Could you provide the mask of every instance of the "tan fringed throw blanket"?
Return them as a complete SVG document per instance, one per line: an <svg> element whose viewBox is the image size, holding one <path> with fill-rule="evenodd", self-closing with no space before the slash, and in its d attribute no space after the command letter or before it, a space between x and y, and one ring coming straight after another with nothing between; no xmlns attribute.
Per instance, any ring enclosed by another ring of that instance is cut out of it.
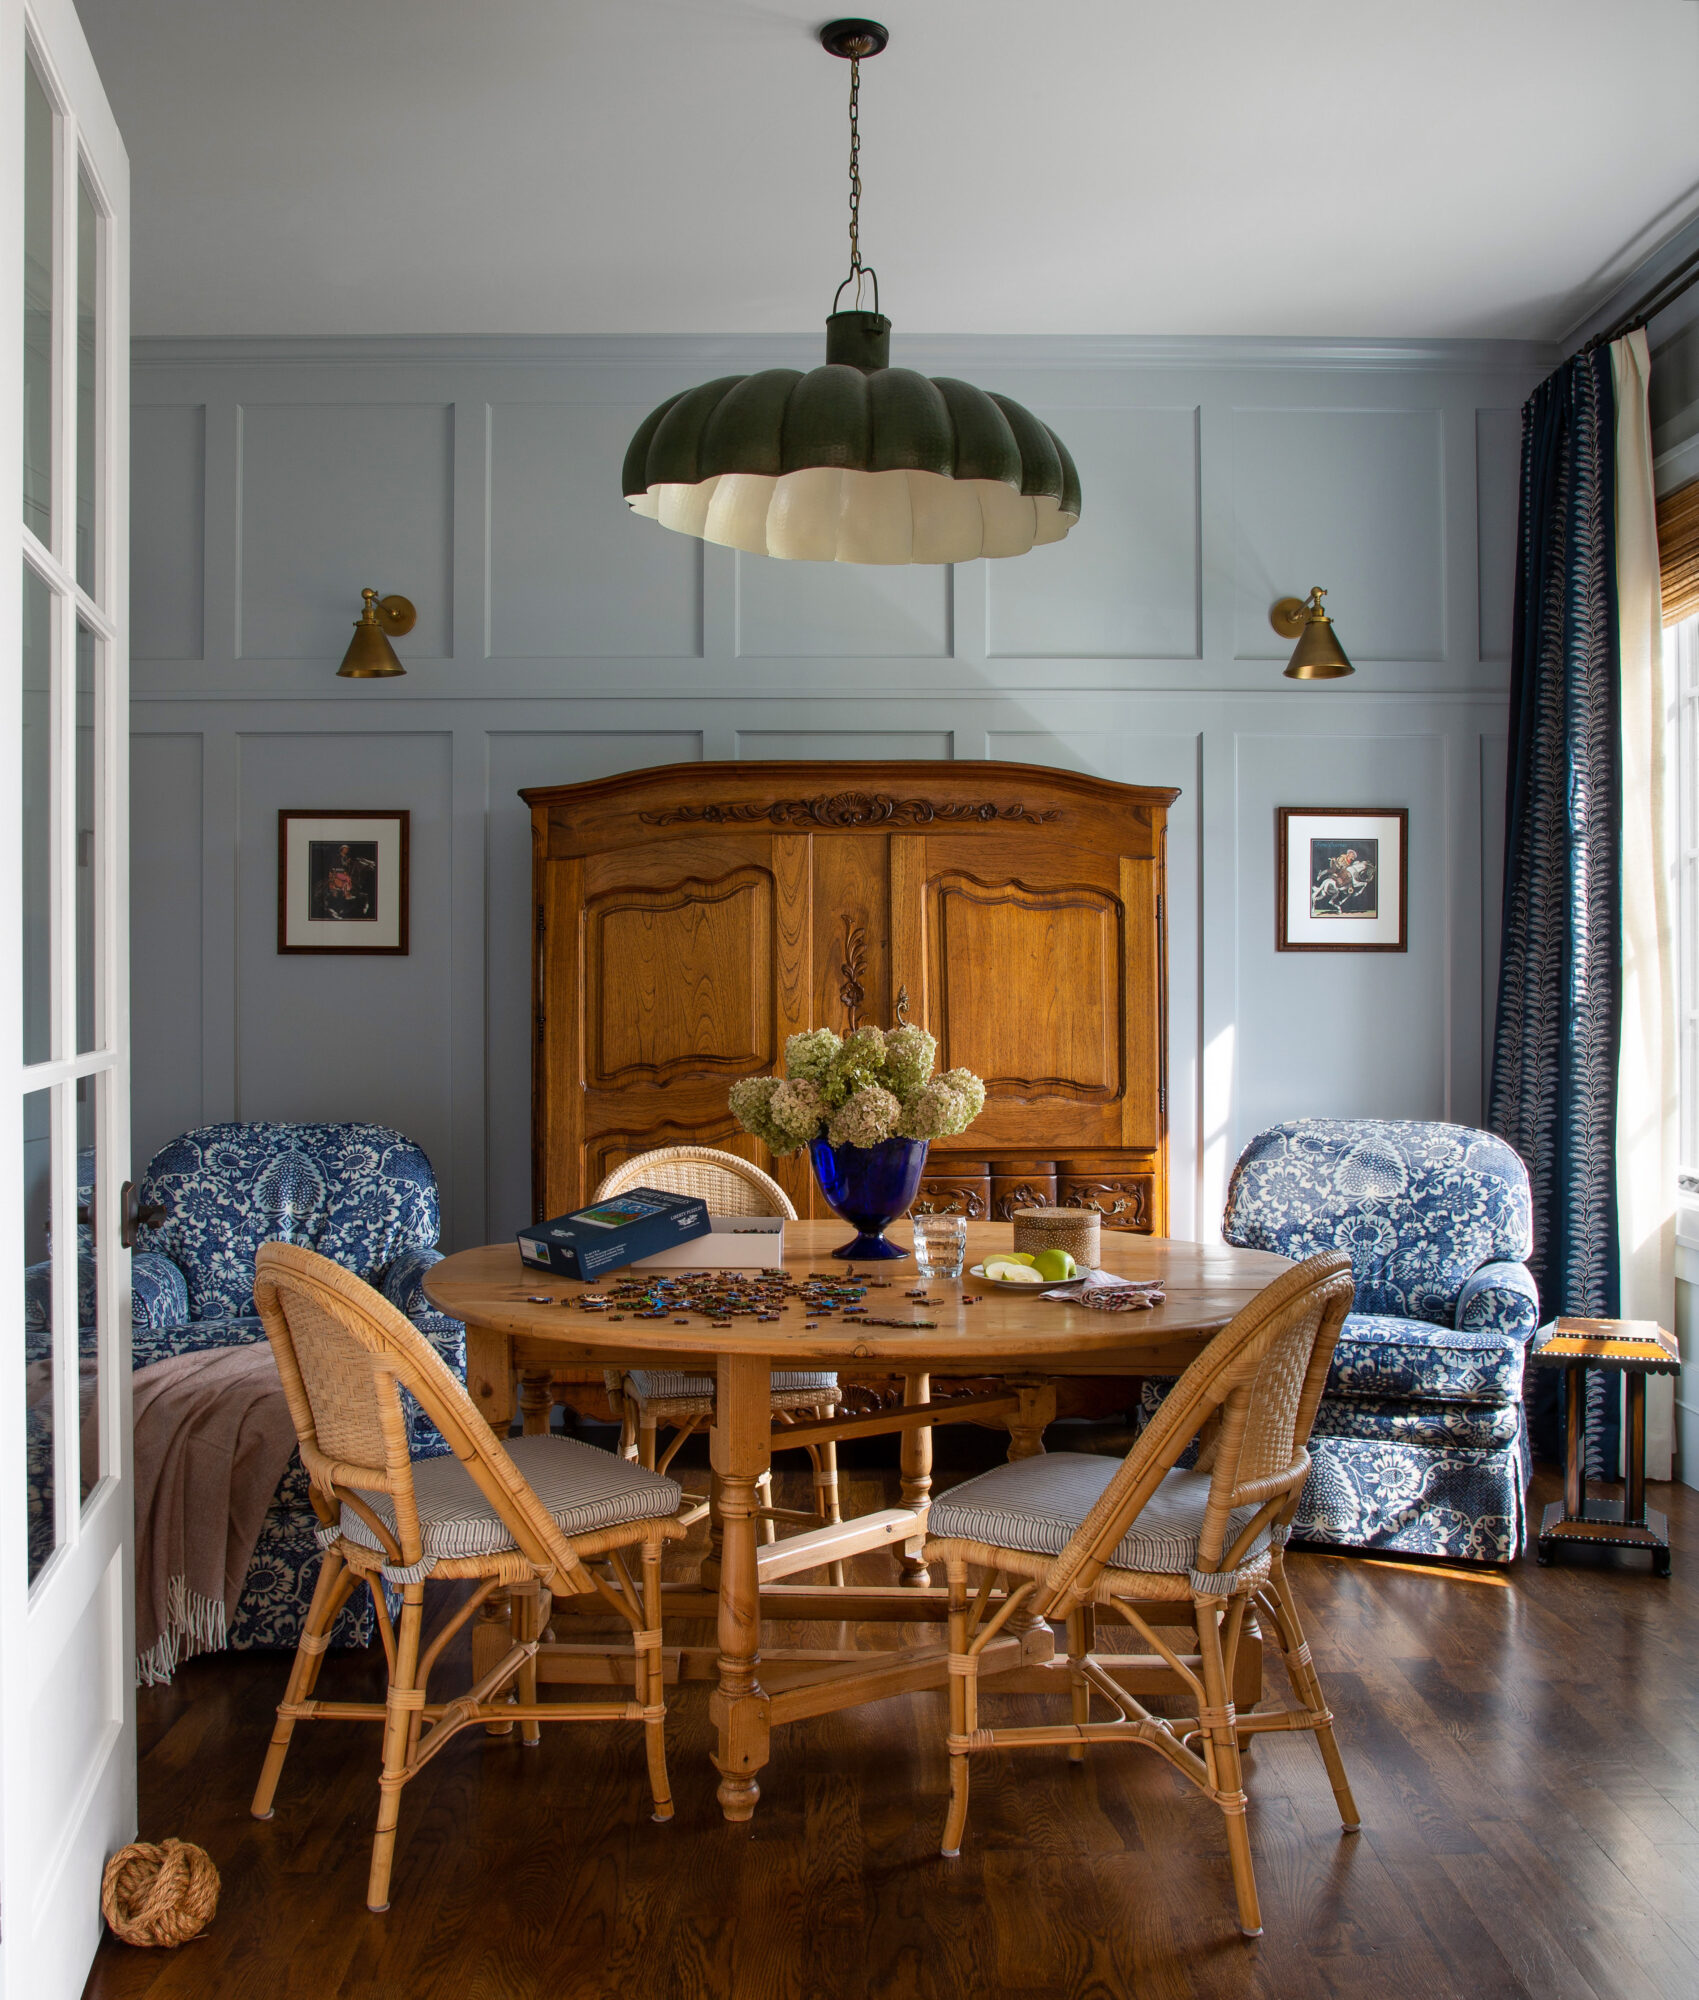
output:
<svg viewBox="0 0 1699 2000"><path fill-rule="evenodd" d="M138 1371L133 1379L136 1540L136 1641L139 1677L144 1686L169 1679L178 1662L226 1644L226 1623L237 1602L264 1520L296 1438L269 1341L253 1344L175 1356Z"/></svg>

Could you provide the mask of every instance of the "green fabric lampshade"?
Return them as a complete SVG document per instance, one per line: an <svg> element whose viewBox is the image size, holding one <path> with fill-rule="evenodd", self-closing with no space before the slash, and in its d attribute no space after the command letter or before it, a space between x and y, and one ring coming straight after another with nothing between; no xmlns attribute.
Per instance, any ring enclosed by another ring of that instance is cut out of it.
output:
<svg viewBox="0 0 1699 2000"><path fill-rule="evenodd" d="M933 378L888 365L890 321L877 313L843 312L827 319L827 364L806 372L783 368L717 379L668 399L639 426L626 455L622 487L633 512L704 540L778 558L880 564L947 563L1015 555L1064 538L1080 517L1080 481L1067 449L1051 430L1018 403L952 378Z"/></svg>

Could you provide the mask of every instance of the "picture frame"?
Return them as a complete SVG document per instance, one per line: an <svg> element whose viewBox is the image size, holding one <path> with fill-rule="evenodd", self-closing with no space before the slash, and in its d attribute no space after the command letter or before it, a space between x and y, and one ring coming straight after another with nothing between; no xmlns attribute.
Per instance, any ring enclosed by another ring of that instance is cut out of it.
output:
<svg viewBox="0 0 1699 2000"><path fill-rule="evenodd" d="M410 816L408 811L282 809L278 814L278 954L409 955L409 870Z"/></svg>
<svg viewBox="0 0 1699 2000"><path fill-rule="evenodd" d="M1280 807L1276 814L1277 875L1276 944L1279 952L1332 951L1406 952L1408 948L1408 808Z"/></svg>

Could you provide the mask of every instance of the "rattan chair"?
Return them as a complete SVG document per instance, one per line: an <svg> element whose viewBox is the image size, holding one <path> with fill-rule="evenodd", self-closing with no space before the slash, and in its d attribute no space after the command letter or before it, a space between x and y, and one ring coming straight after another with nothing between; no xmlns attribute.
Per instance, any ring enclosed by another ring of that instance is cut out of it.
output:
<svg viewBox="0 0 1699 2000"><path fill-rule="evenodd" d="M971 1757L991 1749L1066 1744L1076 1762L1092 1742L1132 1742L1156 1751L1223 1811L1241 1929L1252 1937L1262 1931L1241 1775L1240 1739L1263 1730L1314 1731L1345 1829L1357 1830L1358 1816L1284 1564L1284 1547L1309 1467L1307 1440L1340 1328L1354 1297L1348 1258L1328 1251L1283 1274L1237 1315L1183 1374L1124 1461L1062 1453L1014 1461L950 1490L933 1503L926 1551L949 1575L950 1800L941 1851L959 1854L967 1814ZM978 1664L988 1643L1020 1607L1047 1619L1068 1620L1072 1722L988 1730L977 1722ZM1117 1654L1093 1655L1095 1612L1104 1606L1119 1614L1185 1683L1196 1712L1182 1721L1152 1715L1112 1676ZM1245 1613L1254 1606L1278 1637L1297 1706L1237 1716L1230 1696ZM1135 1608L1137 1600L1187 1600L1194 1609L1198 1653L1182 1657ZM1200 1432L1207 1432L1196 1470L1176 1470L1176 1461ZM1094 1694L1115 1710L1115 1721L1089 1719ZM969 1567L984 1571L978 1591L969 1599Z"/></svg>
<svg viewBox="0 0 1699 2000"><path fill-rule="evenodd" d="M302 1246L272 1242L258 1250L254 1291L296 1427L325 1555L252 1805L254 1816L268 1819L294 1727L301 1720L382 1720L384 1728L378 1814L368 1886L368 1907L386 1909L402 1788L455 1734L478 1723L520 1724L524 1741L535 1744L542 1721L641 1721L656 1820L673 1815L665 1761L660 1579L663 1544L682 1535L677 1482L581 1442L544 1435L501 1443L434 1351L398 1310L350 1272ZM536 1656L551 1597L596 1592L631 1626L634 1700L538 1702ZM389 1667L385 1702L318 1702L313 1693L334 1617L359 1582L369 1585ZM427 1701L427 1679L446 1645L495 1589L514 1591L516 1641L502 1660L461 1696L445 1703ZM400 1389L407 1389L441 1430L454 1455L411 1463ZM470 1581L477 1586L425 1642L422 1631L426 1583ZM401 1589L401 1610L393 1626L385 1609L384 1582ZM634 1581L623 1552L637 1550L642 1576ZM518 1702L499 1699L514 1684Z"/></svg>
<svg viewBox="0 0 1699 2000"><path fill-rule="evenodd" d="M763 1170L734 1154L692 1144L657 1149L624 1162L605 1177L592 1197L596 1202L640 1185L703 1198L712 1214L779 1215L794 1222L797 1211L782 1187ZM688 1436L712 1423L715 1387L712 1376L629 1368L605 1373L610 1399L622 1420L622 1449L642 1464L665 1472ZM829 1417L839 1402L838 1376L826 1371L775 1371L771 1377L771 1406L775 1421L774 1449L783 1449L783 1425L799 1416ZM778 1519L835 1523L841 1518L835 1443L805 1447L812 1463L816 1505L812 1516L773 1507L770 1471L761 1481L760 1510L763 1538L773 1541ZM841 1562L829 1568L833 1583L844 1581ZM662 1428L673 1433L663 1448L657 1445Z"/></svg>

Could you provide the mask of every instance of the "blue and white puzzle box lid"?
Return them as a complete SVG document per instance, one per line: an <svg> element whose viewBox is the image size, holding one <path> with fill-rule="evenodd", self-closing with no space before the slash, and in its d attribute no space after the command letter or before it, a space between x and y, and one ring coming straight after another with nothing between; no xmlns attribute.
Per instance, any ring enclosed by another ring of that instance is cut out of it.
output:
<svg viewBox="0 0 1699 2000"><path fill-rule="evenodd" d="M637 1186L597 1202L584 1209L522 1230L516 1236L523 1263L585 1281L629 1264L650 1253L706 1236L711 1228L704 1199Z"/></svg>

